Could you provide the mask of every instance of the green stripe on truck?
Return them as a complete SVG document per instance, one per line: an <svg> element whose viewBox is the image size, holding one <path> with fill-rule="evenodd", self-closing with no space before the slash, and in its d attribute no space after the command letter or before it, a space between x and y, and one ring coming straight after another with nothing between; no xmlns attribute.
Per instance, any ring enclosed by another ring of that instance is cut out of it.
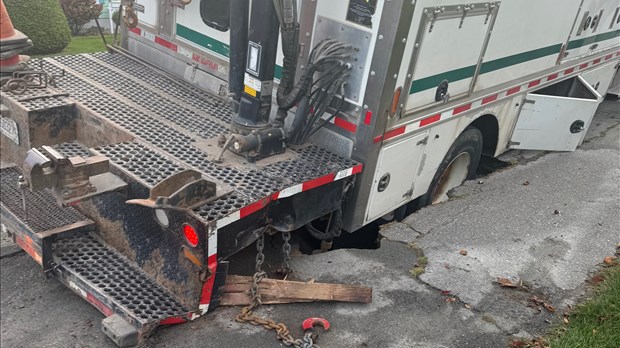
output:
<svg viewBox="0 0 620 348"><path fill-rule="evenodd" d="M176 26L176 35L203 47L210 51L225 57L228 58L230 53L230 49L229 45L220 41L210 37L177 23ZM282 74L282 67L276 64L274 76L276 79L280 79Z"/></svg>
<svg viewBox="0 0 620 348"><path fill-rule="evenodd" d="M550 46L509 56L482 63L480 74L486 73L540 58L559 53L562 45L560 44ZM414 94L428 89L435 88L444 80L448 80L449 82L453 82L473 77L477 66L473 65L471 66L450 71L413 81L409 94Z"/></svg>
<svg viewBox="0 0 620 348"><path fill-rule="evenodd" d="M585 38L574 40L569 42L567 49L569 50L573 49L592 44L597 42L609 40L614 38L620 36L620 30L615 30L617 31L612 31Z"/></svg>
<svg viewBox="0 0 620 348"><path fill-rule="evenodd" d="M225 57L229 57L230 51L229 45L207 36L182 25L177 23L176 28L176 35L199 45L213 52L221 55Z"/></svg>
<svg viewBox="0 0 620 348"><path fill-rule="evenodd" d="M557 44L538 49L509 56L482 63L480 74L487 73L551 55L558 55L561 49L562 44ZM413 94L437 87L444 79L452 82L473 77L475 70L475 66L469 66L413 81L409 94ZM616 30L580 39L573 40L568 43L567 49L570 50L595 43L612 39L620 36L620 30Z"/></svg>

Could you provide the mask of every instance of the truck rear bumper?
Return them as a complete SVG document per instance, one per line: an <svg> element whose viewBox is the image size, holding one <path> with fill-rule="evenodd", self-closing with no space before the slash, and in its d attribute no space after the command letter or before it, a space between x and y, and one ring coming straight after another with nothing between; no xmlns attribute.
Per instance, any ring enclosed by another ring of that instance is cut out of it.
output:
<svg viewBox="0 0 620 348"><path fill-rule="evenodd" d="M116 315L135 328L137 343L144 339L156 326L182 323L190 320L193 313L182 305L173 296L150 277L136 264L112 248L97 236L93 222L71 207L59 207L51 193L44 191L33 192L27 191L22 192L17 187L17 181L20 171L14 167L0 169L1 185L0 204L3 223L17 245L29 254L43 269L47 276L53 276L96 308L107 317ZM125 345L126 341L116 339L111 336L119 334L103 330L118 344ZM25 211L21 194L25 195Z"/></svg>

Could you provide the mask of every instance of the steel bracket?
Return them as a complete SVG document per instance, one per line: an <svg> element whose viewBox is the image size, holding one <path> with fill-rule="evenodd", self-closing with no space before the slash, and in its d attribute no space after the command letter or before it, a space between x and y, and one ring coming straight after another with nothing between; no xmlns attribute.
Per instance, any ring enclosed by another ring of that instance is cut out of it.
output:
<svg viewBox="0 0 620 348"><path fill-rule="evenodd" d="M201 206L216 198L216 183L203 179L201 173L197 171L188 169L165 179L160 182L152 188L148 199L134 199L126 201L127 204L132 204L139 205L154 209L189 210L195 207Z"/></svg>

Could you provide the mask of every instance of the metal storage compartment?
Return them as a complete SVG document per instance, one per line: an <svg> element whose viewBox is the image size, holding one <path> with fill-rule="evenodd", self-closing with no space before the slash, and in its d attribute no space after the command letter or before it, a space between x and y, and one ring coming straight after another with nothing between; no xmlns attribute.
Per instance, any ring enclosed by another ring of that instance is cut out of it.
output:
<svg viewBox="0 0 620 348"><path fill-rule="evenodd" d="M516 149L559 151L574 151L583 139L599 104L603 99L601 95L580 76L572 78L544 88L532 93L527 94L517 121L510 144L510 148Z"/></svg>

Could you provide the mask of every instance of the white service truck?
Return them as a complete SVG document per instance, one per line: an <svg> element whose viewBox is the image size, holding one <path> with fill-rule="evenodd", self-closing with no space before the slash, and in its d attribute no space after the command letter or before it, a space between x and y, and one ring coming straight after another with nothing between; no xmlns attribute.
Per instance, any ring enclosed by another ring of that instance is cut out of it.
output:
<svg viewBox="0 0 620 348"><path fill-rule="evenodd" d="M265 231L282 233L286 246L292 231L306 230L326 246L342 232L353 234L375 220L401 219L409 209L448 200L448 191L475 176L481 156L495 157L510 149L573 151L581 144L595 112L617 72L620 59L620 4L612 0L509 0L482 2L441 0L123 0L121 46L108 53L43 59L41 76L55 75L58 86L28 91L25 97L2 91L2 159L24 165L2 169L2 218L17 243L40 263L47 274L54 275L113 320L104 321L105 331L120 345L141 342L156 326L191 321L218 305L231 255L261 238ZM114 327L130 327L121 335Z"/></svg>

